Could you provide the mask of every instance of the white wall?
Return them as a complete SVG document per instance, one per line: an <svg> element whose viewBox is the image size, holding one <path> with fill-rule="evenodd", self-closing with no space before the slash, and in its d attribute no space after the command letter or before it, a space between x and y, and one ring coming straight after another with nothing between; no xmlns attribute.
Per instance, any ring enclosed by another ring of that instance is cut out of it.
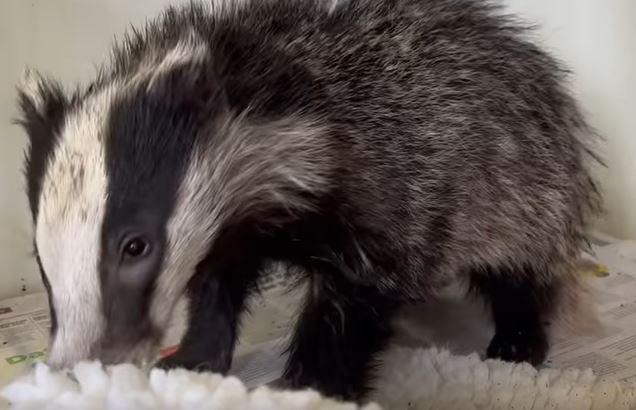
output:
<svg viewBox="0 0 636 410"><path fill-rule="evenodd" d="M24 66L29 65L57 77L67 84L85 80L93 73L93 66L102 60L113 37L120 34L130 23L137 24L154 15L171 0L132 1L128 0L1 0L0 8L0 299L26 292L40 289L39 278L31 257L31 229L21 173L22 155L25 139L19 128L9 123L16 113L14 87ZM600 225L610 234L636 239L636 212L630 204L636 203L636 139L632 137L636 130L636 0L507 0L512 10L521 11L528 17L544 25L541 33L547 45L568 62L577 74L576 88L595 125L608 139L606 155L611 168L601 173L609 215Z"/></svg>

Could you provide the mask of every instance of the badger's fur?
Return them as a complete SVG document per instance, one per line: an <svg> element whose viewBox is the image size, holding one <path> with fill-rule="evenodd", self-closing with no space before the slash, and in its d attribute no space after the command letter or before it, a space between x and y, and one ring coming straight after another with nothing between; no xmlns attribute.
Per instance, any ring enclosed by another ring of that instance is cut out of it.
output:
<svg viewBox="0 0 636 410"><path fill-rule="evenodd" d="M490 356L541 363L548 348L546 325L561 310L577 315L583 289L572 265L582 248L586 223L600 208L600 197L585 163L595 156L584 137L593 134L565 85L566 73L557 61L526 39L527 30L488 2L464 0L255 0L172 8L141 31L133 31L115 50L113 58L90 85L67 96L55 82L31 73L20 91L21 121L31 139L25 164L38 260L50 297L53 321L50 363L64 367L84 358L98 358L107 363L151 359L177 302L184 296L190 301L190 325L180 351L160 364L226 371L230 365L239 317L267 262L279 260L299 269L310 285L291 345L285 379L291 387L311 386L334 396L357 398L365 391L371 364L391 336L391 318L403 304L430 299L448 281L465 281L491 302L497 332L488 350Z"/></svg>

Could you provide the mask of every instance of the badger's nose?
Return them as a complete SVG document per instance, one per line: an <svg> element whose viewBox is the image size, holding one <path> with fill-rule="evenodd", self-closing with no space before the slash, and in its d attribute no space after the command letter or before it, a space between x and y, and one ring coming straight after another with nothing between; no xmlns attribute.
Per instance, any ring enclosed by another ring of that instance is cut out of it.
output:
<svg viewBox="0 0 636 410"><path fill-rule="evenodd" d="M120 344L114 345L110 345L102 348L97 357L104 365L114 365L126 363L132 364L143 369L147 367L150 368L150 364L156 359L158 349L153 340L142 339L134 343L124 345Z"/></svg>
<svg viewBox="0 0 636 410"><path fill-rule="evenodd" d="M51 369L58 370L70 370L79 362L92 359L91 350L93 350L84 343L78 343L74 340L67 340L67 338L61 337L62 332L58 332L57 336L55 337L50 346L49 352L47 356L46 363Z"/></svg>

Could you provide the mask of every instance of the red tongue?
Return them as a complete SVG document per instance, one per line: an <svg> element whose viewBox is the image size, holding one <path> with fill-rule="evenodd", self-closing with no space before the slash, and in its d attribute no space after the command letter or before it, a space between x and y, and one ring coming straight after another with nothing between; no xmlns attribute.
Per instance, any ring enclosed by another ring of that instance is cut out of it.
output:
<svg viewBox="0 0 636 410"><path fill-rule="evenodd" d="M167 347L160 350L160 357L163 358L164 358L171 355L177 351L179 347L178 345L174 345L174 346Z"/></svg>

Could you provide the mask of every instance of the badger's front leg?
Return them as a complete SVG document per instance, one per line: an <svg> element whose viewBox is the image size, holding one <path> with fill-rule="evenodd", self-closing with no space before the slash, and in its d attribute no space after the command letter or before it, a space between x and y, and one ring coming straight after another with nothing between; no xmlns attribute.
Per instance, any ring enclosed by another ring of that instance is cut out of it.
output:
<svg viewBox="0 0 636 410"><path fill-rule="evenodd" d="M310 276L310 285L304 309L300 316L289 350L290 355L281 385L291 388L313 388L329 396L349 400L359 400L366 392L371 370L371 363L374 358L384 347L392 333L390 318L397 307L378 296L373 290L352 285L340 277L322 274Z"/></svg>
<svg viewBox="0 0 636 410"><path fill-rule="evenodd" d="M188 284L189 309L188 316L188 325L177 352L159 361L157 366L164 369L177 368L185 368L191 370L210 371L224 374L230 369L239 325L239 318L245 307L245 302L251 291L257 272L256 266L238 267L229 272L211 272L207 269L200 269Z"/></svg>

